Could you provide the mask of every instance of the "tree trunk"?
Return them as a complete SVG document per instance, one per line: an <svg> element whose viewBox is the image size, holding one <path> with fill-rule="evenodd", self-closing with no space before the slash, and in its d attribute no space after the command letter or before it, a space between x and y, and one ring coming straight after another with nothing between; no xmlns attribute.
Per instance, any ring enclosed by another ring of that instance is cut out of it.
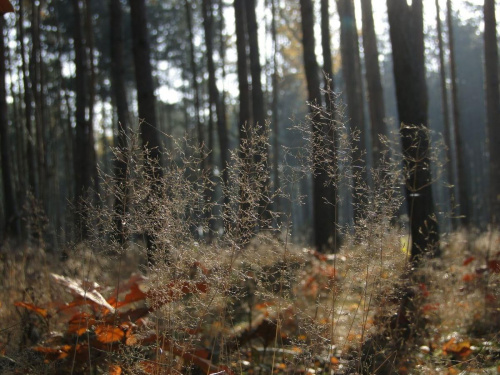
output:
<svg viewBox="0 0 500 375"><path fill-rule="evenodd" d="M190 62L191 76L192 81L194 96L194 107L196 124L198 143L198 147L202 150L205 148L204 143L204 132L203 127L200 116L200 108L199 87L197 79L198 74L198 68L195 57L195 53L194 38L192 20L192 9L189 0L185 0L184 2L186 14L186 19L188 30L189 35L190 57Z"/></svg>
<svg viewBox="0 0 500 375"><path fill-rule="evenodd" d="M442 33L442 26L441 22L439 0L435 0L436 12L436 21L438 37L439 58L440 76L442 110L444 122L443 127L444 138L447 150L446 151L446 155L449 164L447 169L448 173L447 177L449 185L454 185L453 161L454 159L452 155L452 144L450 126L448 102L448 93L446 85L446 72L444 60L444 47ZM452 226L454 226L454 222L452 222Z"/></svg>
<svg viewBox="0 0 500 375"><path fill-rule="evenodd" d="M278 113L279 99L278 65L277 59L279 47L278 45L276 21L277 13L276 8L279 7L279 0L271 0L272 14L271 29L273 48L273 54L272 61L273 59L272 89L272 120L273 146L273 172L274 180L273 178L275 198L275 206L274 208L275 212L280 213L281 209L280 190L281 189L280 185L279 166L280 154L279 137L280 133L279 128L279 117ZM281 224L278 218L278 227Z"/></svg>
<svg viewBox="0 0 500 375"><path fill-rule="evenodd" d="M254 125L260 127L258 132L261 136L265 131L265 111L264 98L261 80L261 72L260 57L258 39L258 31L255 5L255 0L245 0L249 47L250 66L252 81L252 85L251 89L252 95L252 108ZM269 151L267 146L263 146L261 152L255 156L255 165L263 164L264 170L257 173L266 173L267 177L261 191L261 199L259 203L259 217L260 221L259 225L263 227L268 227L271 223L270 206L270 202L266 199L269 195L269 187L270 183L268 167Z"/></svg>
<svg viewBox="0 0 500 375"><path fill-rule="evenodd" d="M341 24L341 45L342 67L345 84L345 89L347 100L347 107L346 111L348 115L349 127L352 134L356 129L359 133L359 141L354 146L352 157L353 157L352 167L354 188L353 189L353 211L355 223L361 214L360 208L361 202L361 197L367 195L363 191L364 182L367 182L367 173L363 150L368 150L366 139L365 128L364 100L358 36L355 17L354 0L337 0L337 6Z"/></svg>
<svg viewBox="0 0 500 375"><path fill-rule="evenodd" d="M162 176L161 163L161 146L158 128L157 128L156 105L156 101L150 57L150 47L148 34L146 4L146 0L129 0L131 16L131 22L133 45L133 53L137 94L138 110L143 149L147 155L146 166L146 171L147 177L155 188L153 192L148 198L148 203L152 212L154 207L158 202L155 200L161 195L160 188L161 185L159 180ZM146 240L148 260L148 264L153 264L156 247L156 230L155 225L151 225L146 234ZM152 217L153 224L157 224Z"/></svg>
<svg viewBox="0 0 500 375"><path fill-rule="evenodd" d="M251 120L249 87L248 80L248 69L247 48L246 25L246 18L244 2L246 0L234 0L236 37L237 57L237 69L238 75L239 97L240 104L239 111L239 123L238 125L240 133L240 138L246 134L240 130L243 125Z"/></svg>
<svg viewBox="0 0 500 375"><path fill-rule="evenodd" d="M385 120L385 110L384 95L381 80L378 54L377 40L374 25L372 4L371 0L361 0L363 44L365 60L366 77L370 118L372 143L372 154L374 167L380 167L381 153L384 147L380 139L380 135L387 135Z"/></svg>
<svg viewBox="0 0 500 375"><path fill-rule="evenodd" d="M20 218L18 213L14 188L13 176L11 168L11 154L9 138L6 95L6 85L5 78L6 74L5 57L5 50L4 29L5 21L3 16L0 16L0 140L2 179L3 187L5 226L5 235L17 237L20 236Z"/></svg>
<svg viewBox="0 0 500 375"><path fill-rule="evenodd" d="M455 177L455 183L458 187L458 192L459 214L461 223L466 226L470 224L471 214L471 210L469 196L467 192L467 184L465 160L465 149L461 132L459 127L460 121L460 113L458 99L457 79L455 53L452 11L451 0L447 0L447 21L449 41L449 56L452 102L453 124L453 130L455 145L455 151L457 170L457 174Z"/></svg>
<svg viewBox="0 0 500 375"><path fill-rule="evenodd" d="M131 20L133 44L133 53L135 72L135 78L137 90L138 112L140 123L140 130L143 147L148 150L150 159L155 162L160 162L161 158L161 146L159 134L157 127L156 108L156 102L150 56L150 47L147 24L147 19L146 4L145 0L129 0L131 15ZM155 169L148 172L155 174L161 172Z"/></svg>
<svg viewBox="0 0 500 375"><path fill-rule="evenodd" d="M213 21L212 0L203 0L203 22L205 33L205 42L207 50L207 65L209 77L209 99L211 107L215 107L215 112L217 119L217 132L219 140L221 164L222 178L224 185L227 185L228 181L228 172L227 167L229 160L229 143L226 124L226 118L220 98L220 94L217 87L215 71L215 66L213 58Z"/></svg>
<svg viewBox="0 0 500 375"><path fill-rule="evenodd" d="M498 69L499 65L496 27L495 0L484 0L484 31L485 65L485 79L486 101L487 125L490 159L490 214L491 222L498 226L500 219L500 127L499 123L500 119L500 97Z"/></svg>
<svg viewBox="0 0 500 375"><path fill-rule="evenodd" d="M33 111L30 81L28 74L28 68L25 55L26 48L24 40L25 36L24 29L24 16L23 1L19 2L18 23L18 37L20 45L22 70L23 74L25 122L27 135L26 146L28 171L28 177L29 189L33 194L35 198L40 199L39 188L36 172L36 162L34 138L35 136L33 128L32 115Z"/></svg>
<svg viewBox="0 0 500 375"><path fill-rule="evenodd" d="M406 176L406 194L409 210L411 234L411 260L416 263L424 254L439 255L439 237L431 186L432 180L430 160L430 141L428 132L427 115L428 102L425 75L423 31L423 17L422 0L413 0L411 7L405 1L395 0L387 0L393 58L393 65L396 88L397 106L401 125L400 132L402 139L403 153Z"/></svg>
<svg viewBox="0 0 500 375"><path fill-rule="evenodd" d="M325 251L332 249L333 245L335 228L335 211L331 204L330 204L334 198L330 188L327 173L321 168L322 158L324 155L321 145L325 143L322 139L329 131L327 126L316 113L316 110L311 106L322 106L318 63L316 59L315 50L313 5L311 0L301 0L300 2L302 25L302 37L304 64L308 90L308 98L311 113L310 118L312 122L313 142L313 209L314 243L318 251Z"/></svg>
<svg viewBox="0 0 500 375"><path fill-rule="evenodd" d="M92 179L96 174L95 154L93 140L93 128L87 117L89 109L88 94L88 81L87 56L82 33L81 14L79 0L73 0L74 24L73 23L74 35L75 61L76 72L75 82L76 92L76 135L74 152L75 176L75 196L78 205L92 186ZM82 221L77 218L77 225L83 236L87 235L85 227L85 216Z"/></svg>
<svg viewBox="0 0 500 375"><path fill-rule="evenodd" d="M115 175L117 187L117 192L114 204L116 216L115 222L117 239L123 244L126 240L127 236L123 227L123 216L127 210L126 203L127 193L126 182L128 165L128 161L126 153L128 141L129 123L129 112L125 84L125 71L123 61L124 57L123 48L123 18L120 0L110 0L109 6L110 12L110 38L111 60L111 69L112 87L117 115L117 147L119 154L115 162Z"/></svg>

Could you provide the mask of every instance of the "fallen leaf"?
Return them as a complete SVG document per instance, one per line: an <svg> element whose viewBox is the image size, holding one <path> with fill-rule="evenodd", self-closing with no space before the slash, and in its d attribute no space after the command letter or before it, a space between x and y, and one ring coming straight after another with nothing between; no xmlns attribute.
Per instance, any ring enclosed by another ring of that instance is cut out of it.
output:
<svg viewBox="0 0 500 375"><path fill-rule="evenodd" d="M32 311L36 313L44 318L46 318L48 317L48 313L46 309L41 308L32 304L23 302L15 302L14 305L16 306L25 308Z"/></svg>
<svg viewBox="0 0 500 375"><path fill-rule="evenodd" d="M98 342L99 341L103 343L110 343L115 342L121 340L124 336L125 334L120 328L107 325L101 325L97 327L96 327L95 331Z"/></svg>

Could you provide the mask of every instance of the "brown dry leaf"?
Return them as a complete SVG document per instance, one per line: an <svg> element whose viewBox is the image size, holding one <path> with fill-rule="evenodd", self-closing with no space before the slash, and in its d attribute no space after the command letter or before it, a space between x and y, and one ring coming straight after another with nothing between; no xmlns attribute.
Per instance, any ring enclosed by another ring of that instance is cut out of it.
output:
<svg viewBox="0 0 500 375"><path fill-rule="evenodd" d="M41 308L32 304L23 302L15 302L14 305L16 306L25 308L32 311L36 313L44 318L46 318L48 317L48 313L46 309Z"/></svg>
<svg viewBox="0 0 500 375"><path fill-rule="evenodd" d="M85 302L89 301L108 310L112 313L116 311L97 290L94 289L98 286L96 284L88 283L83 283L68 277L63 276L55 274L51 274L52 278L60 285L68 289L70 293L78 298L82 298Z"/></svg>
<svg viewBox="0 0 500 375"><path fill-rule="evenodd" d="M331 364L336 365L340 363L339 359L334 356L332 358L331 356L330 362Z"/></svg>
<svg viewBox="0 0 500 375"><path fill-rule="evenodd" d="M101 342L102 343L110 343L115 342L121 340L124 336L125 334L120 328L107 325L101 325L97 327L96 327L95 331L97 338L97 340Z"/></svg>
<svg viewBox="0 0 500 375"><path fill-rule="evenodd" d="M470 341L464 341L457 343L455 338L453 338L443 345L443 352L445 355L449 354L460 357L461 359L465 359L466 358L472 353Z"/></svg>
<svg viewBox="0 0 500 375"><path fill-rule="evenodd" d="M120 366L115 364L111 364L110 366L109 364L108 373L110 375L120 375L122 374L122 370Z"/></svg>

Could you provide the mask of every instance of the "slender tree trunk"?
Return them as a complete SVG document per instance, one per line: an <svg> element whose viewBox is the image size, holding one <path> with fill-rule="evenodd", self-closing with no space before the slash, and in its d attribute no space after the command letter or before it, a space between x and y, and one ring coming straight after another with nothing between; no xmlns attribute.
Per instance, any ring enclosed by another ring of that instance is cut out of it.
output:
<svg viewBox="0 0 500 375"><path fill-rule="evenodd" d="M24 97L25 123L27 134L26 149L27 155L28 175L28 179L30 191L34 194L35 198L40 199L39 188L36 172L36 162L34 138L35 137L33 129L32 116L33 110L32 106L31 87L28 72L28 68L25 55L26 48L24 41L25 36L24 27L24 10L23 1L19 2L18 23L18 37L20 45L22 70L23 75Z"/></svg>
<svg viewBox="0 0 500 375"><path fill-rule="evenodd" d="M0 16L0 147L3 191L5 224L5 235L17 237L21 235L20 224L20 219L17 207L14 186L12 177L11 160L10 156L11 154L9 138L6 95L6 84L5 80L6 72L5 60L6 52L5 48L4 31L5 21L3 16Z"/></svg>
<svg viewBox="0 0 500 375"><path fill-rule="evenodd" d="M335 225L335 211L331 204L325 202L325 200L332 201L331 190L329 187L328 177L324 170L321 169L322 157L325 153L321 146L325 142L321 139L329 133L329 129L321 119L316 115L316 111L310 106L313 136L313 208L314 242L318 251L325 251L332 249L334 237ZM313 5L311 0L301 0L300 2L302 25L302 37L304 64L308 90L308 100L311 105L321 106L322 100L320 87L319 70L315 52Z"/></svg>
<svg viewBox="0 0 500 375"><path fill-rule="evenodd" d="M484 0L484 26L485 70L486 109L487 117L487 124L490 159L490 214L491 222L498 226L500 221L500 124L500 101L499 72L498 74L499 64L496 25L495 4L495 0Z"/></svg>
<svg viewBox="0 0 500 375"><path fill-rule="evenodd" d="M273 48L273 53L272 62L273 66L272 81L272 122L273 144L273 168L275 200L275 212L281 213L280 187L279 164L280 156L279 135L280 137L279 124L279 116L278 112L279 100L278 63L277 59L279 51L279 47L277 37L277 28L276 24L277 10L276 8L279 7L279 0L271 0L272 16L271 29ZM280 222L278 218L278 226L280 226Z"/></svg>
<svg viewBox="0 0 500 375"><path fill-rule="evenodd" d="M135 77L137 89L137 96L140 125L140 131L142 138L142 145L148 150L151 160L159 162L161 158L161 147L159 135L157 127L156 108L152 70L150 58L150 45L148 36L146 4L145 0L129 0L131 15L131 20L133 43L133 52L135 71ZM153 172L159 172L158 169Z"/></svg>
<svg viewBox="0 0 500 375"><path fill-rule="evenodd" d="M188 28L189 37L190 55L190 66L191 74L194 96L194 105L196 125L198 141L198 145L201 151L204 149L204 131L200 116L200 108L199 87L197 78L199 73L198 72L198 67L196 61L195 54L194 37L193 30L192 11L191 4L189 0L185 0L184 2L186 14L186 20Z"/></svg>
<svg viewBox="0 0 500 375"><path fill-rule="evenodd" d="M336 106L334 92L334 79L330 35L330 27L329 0L321 0L321 37L323 60L324 88L325 108L332 123L328 128L328 132L325 136L330 139L331 149L329 153L330 166L329 167L332 171L336 169L337 164L336 137L335 125L333 125L338 117L336 110ZM337 187L334 183L324 188L329 199L333 210L334 220L332 224L334 228L333 246L333 250L337 250L339 245L338 240L337 221L338 223L338 194Z"/></svg>
<svg viewBox="0 0 500 375"><path fill-rule="evenodd" d="M384 148L380 138L381 135L387 135L385 120L385 110L384 95L381 81L377 41L374 24L372 4L371 0L361 0L363 44L365 60L366 77L371 128L373 164L376 167L380 166L381 154Z"/></svg>
<svg viewBox="0 0 500 375"><path fill-rule="evenodd" d="M246 0L234 0L235 18L237 57L237 70L238 74L239 96L240 105L239 110L239 121L240 139L246 135L240 131L243 125L251 120L250 101L248 78L247 42L246 31L246 18L244 2Z"/></svg>
<svg viewBox="0 0 500 375"><path fill-rule="evenodd" d="M436 12L436 21L438 37L439 58L440 70L441 95L442 105L442 110L444 122L443 126L444 130L444 138L446 145L446 156L450 164L447 166L448 173L447 177L449 185L453 185L455 181L453 170L453 161L452 144L450 128L450 124L448 102L448 93L446 85L446 72L444 58L444 46L442 32L442 26L441 22L439 0L435 0ZM452 220L452 226L456 225Z"/></svg>
<svg viewBox="0 0 500 375"><path fill-rule="evenodd" d="M42 81L42 64L41 51L40 28L40 12L41 2L33 1L31 5L31 26L32 46L30 64L30 70L31 86L35 105L34 108L34 115L36 131L36 145L37 165L40 199L45 202L47 192L46 179L47 171L45 147L45 142L44 99L42 90L43 86Z"/></svg>
<svg viewBox="0 0 500 375"><path fill-rule="evenodd" d="M447 0L447 21L449 45L449 56L452 102L453 130L455 145L455 151L457 170L457 174L455 177L455 183L458 187L458 199L460 220L462 224L466 226L470 224L471 214L471 210L469 196L467 192L467 184L465 159L465 149L459 125L460 123L460 112L458 98L458 85L456 67L452 10L451 0Z"/></svg>
<svg viewBox="0 0 500 375"><path fill-rule="evenodd" d="M258 30L255 6L256 6L255 0L245 0L249 47L250 66L252 81L252 108L254 125L260 127L258 132L261 136L265 131L265 109L264 98L261 80L261 72L260 57L258 39ZM264 170L258 173L266 173L267 177L261 191L261 199L259 203L259 210L260 226L267 227L271 224L270 203L267 199L269 195L269 188L270 182L268 168L269 151L267 146L263 146L261 151L255 158L255 165L264 164Z"/></svg>
<svg viewBox="0 0 500 375"><path fill-rule="evenodd" d="M363 86L359 50L359 44L355 17L354 0L337 0L337 7L341 23L341 43L342 67L345 84L345 89L347 100L347 109L349 126L352 133L356 131L360 132L358 137L359 141L355 146L352 154L353 160L352 164L353 180L353 209L355 223L361 214L361 197L366 196L363 190L364 182L368 182L367 175L366 164L364 160L363 150L368 150L368 146L366 141Z"/></svg>
<svg viewBox="0 0 500 375"><path fill-rule="evenodd" d="M429 155L430 151L430 141L428 132L427 115L428 99L425 75L423 27L423 15L422 0L413 0L411 7L401 0L387 0L393 58L393 65L396 88L397 105L401 127L400 132L402 140L404 163L406 174L406 194L409 210L411 237L411 260L416 263L425 254L439 255L439 235L437 222L435 217L434 204L431 186L432 182L431 168Z"/></svg>
<svg viewBox="0 0 500 375"><path fill-rule="evenodd" d="M159 180L162 176L161 163L161 146L158 128L157 128L156 105L156 101L150 57L150 46L148 36L146 4L146 0L129 0L131 15L131 23L133 43L133 51L138 108L140 123L140 131L144 150L147 155L146 168L147 176L151 181L156 190L148 198L151 212L156 202L155 201L161 193ZM146 233L146 240L148 259L148 264L153 264L156 245L156 229L153 225Z"/></svg>
<svg viewBox="0 0 500 375"><path fill-rule="evenodd" d="M87 112L89 111L88 92L88 73L86 52L82 34L81 13L79 0L73 0L74 24L73 23L74 35L75 61L76 73L75 81L76 85L76 135L74 152L75 176L75 195L78 205L92 186L92 179L96 174L95 154L93 142L93 128L87 117ZM81 234L85 237L87 234L85 227L85 216L82 221L77 218L77 226L81 230Z"/></svg>
<svg viewBox="0 0 500 375"><path fill-rule="evenodd" d="M115 220L117 239L123 244L126 240L127 235L124 230L122 218L127 209L127 191L126 184L128 165L127 151L129 127L129 111L125 83L125 71L123 61L124 57L123 46L123 18L120 0L110 0L109 6L110 12L110 38L111 60L111 70L112 86L117 115L117 146L119 154L115 162L115 175L118 191L114 202L115 212L117 216Z"/></svg>
<svg viewBox="0 0 500 375"><path fill-rule="evenodd" d="M212 0L203 0L203 21L205 33L205 42L207 50L207 65L209 76L209 99L211 106L215 107L215 111L217 119L217 131L219 140L222 175L222 179L225 186L228 182L228 172L227 167L229 160L229 143L227 131L226 119L220 97L219 91L217 87L215 72L215 66L213 58L213 21Z"/></svg>

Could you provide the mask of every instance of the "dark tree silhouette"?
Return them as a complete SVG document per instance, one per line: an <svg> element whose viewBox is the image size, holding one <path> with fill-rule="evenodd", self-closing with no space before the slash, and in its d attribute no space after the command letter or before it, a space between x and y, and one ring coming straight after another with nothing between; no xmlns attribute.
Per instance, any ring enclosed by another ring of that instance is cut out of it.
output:
<svg viewBox="0 0 500 375"><path fill-rule="evenodd" d="M75 195L77 202L83 198L92 186L92 180L96 175L96 157L94 147L93 127L88 116L90 112L88 96L88 83L89 77L87 63L88 60L82 32L81 11L78 0L72 0L74 21L73 25L76 73L75 77L76 93L76 134L74 151L75 179ZM83 236L87 235L85 219L84 216L81 222L77 214L77 226Z"/></svg>
<svg viewBox="0 0 500 375"><path fill-rule="evenodd" d="M5 78L6 74L4 29L5 21L2 14L0 17L0 141L2 178L3 190L3 195L5 234L16 237L20 235L20 219L16 203L16 199L14 191L14 186L10 155L11 149L9 139L6 94L6 85Z"/></svg>
<svg viewBox="0 0 500 375"><path fill-rule="evenodd" d="M438 227L434 212L434 204L431 186L432 180L429 152L430 144L427 114L428 101L425 75L422 0L413 0L412 5L408 5L406 1L396 0L387 0L393 58L393 65L396 88L397 106L401 126L400 131L402 142L405 169L407 173L406 182L406 194L409 210L411 233L411 258L415 263L426 253L438 254L439 250L438 242L439 238Z"/></svg>
<svg viewBox="0 0 500 375"><path fill-rule="evenodd" d="M380 135L387 135L385 120L385 105L379 65L379 56L374 24L372 4L371 0L361 0L362 16L362 23L363 43L365 63L367 88L372 140L372 151L374 166L379 166L379 162L382 158L380 152L383 151L383 145L380 139Z"/></svg>
<svg viewBox="0 0 500 375"><path fill-rule="evenodd" d="M324 171L320 169L321 162L320 157L325 153L320 149L322 142L320 138L329 133L320 117L315 114L314 106L321 106L322 102L319 74L319 69L315 53L314 21L312 0L301 0L300 4L302 24L302 37L304 64L308 90L308 101L311 107L311 115L313 138L313 209L314 243L318 251L325 251L332 249L335 229L335 212L334 207L330 204L332 199L328 181L328 177Z"/></svg>
<svg viewBox="0 0 500 375"><path fill-rule="evenodd" d="M455 151L457 170L457 174L455 177L455 183L458 187L458 197L460 221L464 225L469 225L471 218L471 210L469 196L467 192L467 187L465 159L465 149L462 134L459 127L460 121L460 111L458 97L458 88L456 63L455 40L453 26L452 7L451 0L447 0L447 20L449 47L449 60L451 85L453 124L453 130L455 145Z"/></svg>
<svg viewBox="0 0 500 375"><path fill-rule="evenodd" d="M126 150L128 142L129 122L129 110L127 100L127 95L125 85L125 70L123 61L124 57L123 44L123 18L120 0L110 0L109 6L110 14L110 36L111 58L111 70L112 86L118 121L116 141L120 155L116 158L115 165L115 174L118 191L115 200L115 211L117 215L115 222L117 233L117 237L123 244L126 239L126 234L123 227L123 216L126 210L126 197L127 193L126 184L126 180L128 165L128 161L126 157Z"/></svg>
<svg viewBox="0 0 500 375"><path fill-rule="evenodd" d="M498 225L500 218L500 124L500 94L498 69L499 64L496 25L495 4L495 0L484 0L484 42L485 64L485 79L486 101L487 127L489 142L490 164L490 214L492 223Z"/></svg>

